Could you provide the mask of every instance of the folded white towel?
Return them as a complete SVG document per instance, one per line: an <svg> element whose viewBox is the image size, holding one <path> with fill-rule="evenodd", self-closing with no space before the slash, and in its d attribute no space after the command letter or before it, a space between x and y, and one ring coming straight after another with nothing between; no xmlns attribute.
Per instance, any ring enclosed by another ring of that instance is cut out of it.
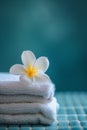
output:
<svg viewBox="0 0 87 130"><path fill-rule="evenodd" d="M22 78L22 75L20 80L19 76L10 74L0 74L1 78L0 76L0 95L15 95L19 94L17 95L21 94L32 95L37 96L41 96L45 98L48 98L54 95L54 89L55 91L54 86L54 85L51 81L47 82L43 82L39 83L41 82L37 83L39 82L30 83L25 80L23 76Z"/></svg>
<svg viewBox="0 0 87 130"><path fill-rule="evenodd" d="M54 120L44 117L42 114L25 114L17 115L19 114L15 115L9 115L5 114L7 115L1 114L0 115L0 124L29 124L27 123L32 124L45 124L46 125L54 123L55 120L56 122L56 119Z"/></svg>
<svg viewBox="0 0 87 130"><path fill-rule="evenodd" d="M53 98L51 102L43 104L39 103L16 103L4 104L0 104L0 122L2 122L4 120L3 124L4 123L10 120L11 121L15 123L14 117L15 119L15 116L18 120L20 116L25 114L26 116L26 114L31 115L32 113L33 117L32 118L32 115L30 121L31 119L33 123L33 119L35 115L36 117L36 121L39 120L40 120L41 123L42 121L42 117L43 119L45 118L52 122L56 120L56 114L57 110L59 107L55 98ZM27 118L29 119L29 117ZM29 120L27 121L29 122ZM21 119L20 120L21 122Z"/></svg>
<svg viewBox="0 0 87 130"><path fill-rule="evenodd" d="M0 114L28 114L26 113L33 114L42 113L43 115L49 118L54 119L58 105L56 100L54 97L51 102L47 103L42 103L44 104L40 103L14 103L4 104L0 104Z"/></svg>
<svg viewBox="0 0 87 130"><path fill-rule="evenodd" d="M33 102L31 103L35 102L38 103L36 102L41 103L47 103L51 101L52 99L52 97L50 97L47 99L40 96L36 96L24 95L0 95L0 103L4 103L2 104L7 103L29 103Z"/></svg>

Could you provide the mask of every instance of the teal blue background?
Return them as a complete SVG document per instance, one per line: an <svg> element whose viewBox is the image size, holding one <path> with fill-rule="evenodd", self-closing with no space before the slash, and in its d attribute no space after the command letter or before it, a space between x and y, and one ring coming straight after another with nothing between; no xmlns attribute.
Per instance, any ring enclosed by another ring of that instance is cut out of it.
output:
<svg viewBox="0 0 87 130"><path fill-rule="evenodd" d="M47 72L50 76L53 81L56 85L56 90L61 91L76 91L74 90L79 91L87 90L87 0L0 0L0 72L9 71L10 66L11 66L16 63L21 63L21 59L20 57L23 50L32 50L36 55L38 57L43 55L48 57L50 61L50 66L48 71Z"/></svg>

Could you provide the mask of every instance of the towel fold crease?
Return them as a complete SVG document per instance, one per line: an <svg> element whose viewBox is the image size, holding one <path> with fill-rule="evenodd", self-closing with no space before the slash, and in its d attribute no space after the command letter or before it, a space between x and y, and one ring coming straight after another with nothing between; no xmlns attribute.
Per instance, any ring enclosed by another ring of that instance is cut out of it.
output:
<svg viewBox="0 0 87 130"><path fill-rule="evenodd" d="M52 100L52 96L47 99L40 96L36 96L26 95L0 95L0 104L9 103L31 103L35 102L38 103L36 102L41 103L48 103Z"/></svg>

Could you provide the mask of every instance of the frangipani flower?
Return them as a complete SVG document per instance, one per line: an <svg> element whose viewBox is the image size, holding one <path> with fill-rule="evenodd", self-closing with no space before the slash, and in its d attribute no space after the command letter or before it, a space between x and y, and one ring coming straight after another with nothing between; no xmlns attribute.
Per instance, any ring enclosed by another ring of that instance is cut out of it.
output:
<svg viewBox="0 0 87 130"><path fill-rule="evenodd" d="M29 80L36 81L45 81L50 80L49 76L46 74L45 73L49 66L49 62L47 57L39 57L37 60L36 58L32 51L23 51L22 55L21 56L21 60L22 58L23 65L21 64L17 64L13 65L10 69L10 73L15 74L22 75L26 76Z"/></svg>

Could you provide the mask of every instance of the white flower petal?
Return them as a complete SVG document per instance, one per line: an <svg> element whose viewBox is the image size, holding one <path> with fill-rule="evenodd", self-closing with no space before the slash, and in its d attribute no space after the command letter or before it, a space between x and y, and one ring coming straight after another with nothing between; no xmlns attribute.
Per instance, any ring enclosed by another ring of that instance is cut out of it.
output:
<svg viewBox="0 0 87 130"><path fill-rule="evenodd" d="M33 65L35 63L36 59L36 58L32 51L23 51L22 55L21 56L22 61L25 66L28 67L29 65Z"/></svg>
<svg viewBox="0 0 87 130"><path fill-rule="evenodd" d="M51 81L48 75L43 73L39 73L38 76L34 77L34 80L37 82L50 82L48 81L52 82Z"/></svg>
<svg viewBox="0 0 87 130"><path fill-rule="evenodd" d="M47 57L41 57L37 59L35 63L34 67L37 67L40 71L45 72L46 72L47 68L48 70L49 65L49 61Z"/></svg>
<svg viewBox="0 0 87 130"><path fill-rule="evenodd" d="M13 65L10 69L10 73L14 74L18 74L19 75L24 74L23 69L24 71L23 65L19 64L17 64Z"/></svg>

